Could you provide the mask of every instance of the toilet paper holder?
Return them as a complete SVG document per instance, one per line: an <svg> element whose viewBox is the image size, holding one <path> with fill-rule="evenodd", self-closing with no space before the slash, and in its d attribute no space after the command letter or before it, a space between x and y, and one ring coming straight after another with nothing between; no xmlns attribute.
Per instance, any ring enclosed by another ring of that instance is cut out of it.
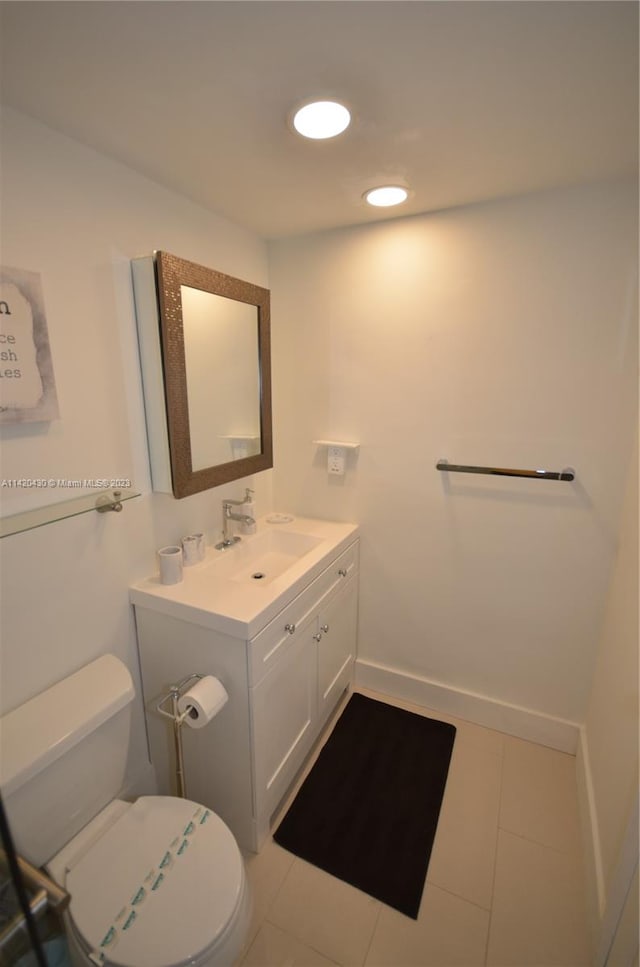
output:
<svg viewBox="0 0 640 967"><path fill-rule="evenodd" d="M177 795L182 798L186 797L181 729L182 724L189 714L189 707L180 713L178 707L179 698L193 683L205 677L197 672L183 678L179 683L170 686L169 690L156 706L156 712L171 720L173 724L173 731L176 767L176 779ZM170 711L163 707L168 702L172 703Z"/></svg>

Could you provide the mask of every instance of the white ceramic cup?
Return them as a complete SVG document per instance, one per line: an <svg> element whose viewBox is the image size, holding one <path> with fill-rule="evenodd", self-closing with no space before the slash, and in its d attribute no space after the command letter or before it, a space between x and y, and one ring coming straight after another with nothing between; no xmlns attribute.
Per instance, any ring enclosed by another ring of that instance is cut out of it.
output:
<svg viewBox="0 0 640 967"><path fill-rule="evenodd" d="M184 566L190 566L197 563L201 560L198 543L198 535L190 535L182 538L182 547L184 562Z"/></svg>
<svg viewBox="0 0 640 967"><path fill-rule="evenodd" d="M157 550L158 557L161 583L168 585L179 583L183 580L183 552L181 547L177 546L167 546Z"/></svg>
<svg viewBox="0 0 640 967"><path fill-rule="evenodd" d="M198 547L198 556L199 560L204 560L206 555L206 545L205 536L203 532L199 532L193 535L196 538Z"/></svg>

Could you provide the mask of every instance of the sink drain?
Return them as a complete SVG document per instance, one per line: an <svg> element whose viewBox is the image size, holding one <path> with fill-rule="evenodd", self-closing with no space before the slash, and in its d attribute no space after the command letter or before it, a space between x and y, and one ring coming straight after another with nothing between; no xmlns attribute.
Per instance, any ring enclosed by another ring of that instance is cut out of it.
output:
<svg viewBox="0 0 640 967"><path fill-rule="evenodd" d="M256 580L260 580L266 577L266 575L262 572L259 572L259 571L252 574L252 579Z"/></svg>

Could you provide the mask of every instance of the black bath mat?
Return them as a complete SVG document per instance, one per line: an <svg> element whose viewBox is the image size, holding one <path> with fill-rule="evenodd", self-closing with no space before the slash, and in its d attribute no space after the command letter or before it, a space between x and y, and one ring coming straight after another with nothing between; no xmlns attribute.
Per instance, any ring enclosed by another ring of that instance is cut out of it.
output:
<svg viewBox="0 0 640 967"><path fill-rule="evenodd" d="M454 726L403 710L358 694L352 695L322 751L273 837L277 844L411 917L417 918L444 790L456 731Z"/></svg>

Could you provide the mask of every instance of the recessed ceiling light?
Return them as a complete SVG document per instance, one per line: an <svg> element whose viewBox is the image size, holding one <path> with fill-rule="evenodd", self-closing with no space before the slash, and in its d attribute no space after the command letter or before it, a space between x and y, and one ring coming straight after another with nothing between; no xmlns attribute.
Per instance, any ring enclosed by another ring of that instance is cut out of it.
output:
<svg viewBox="0 0 640 967"><path fill-rule="evenodd" d="M295 113L292 120L293 126L298 133L305 137L312 139L325 139L334 137L343 132L349 125L351 118L349 110L342 104L335 101L324 100L306 104Z"/></svg>
<svg viewBox="0 0 640 967"><path fill-rule="evenodd" d="M364 198L370 205L378 207L389 207L400 204L406 200L409 193L407 189L400 186L382 186L370 190L365 193Z"/></svg>

